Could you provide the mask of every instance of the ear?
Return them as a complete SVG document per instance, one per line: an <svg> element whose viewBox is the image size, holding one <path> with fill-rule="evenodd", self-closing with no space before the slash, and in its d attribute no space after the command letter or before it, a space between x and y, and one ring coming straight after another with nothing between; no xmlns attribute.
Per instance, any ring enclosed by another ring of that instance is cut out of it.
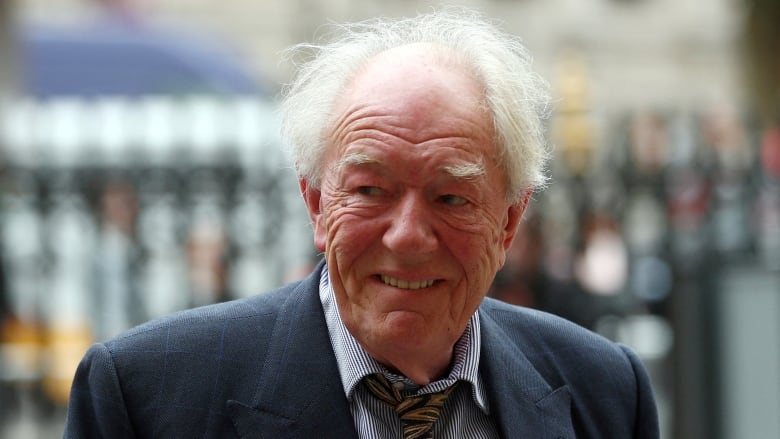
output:
<svg viewBox="0 0 780 439"><path fill-rule="evenodd" d="M501 263L502 267L504 260L506 251L511 247L519 228L520 222L531 198L533 191L529 189L517 200L508 206L504 226L502 233L502 243L503 253Z"/></svg>
<svg viewBox="0 0 780 439"><path fill-rule="evenodd" d="M304 177L299 180L299 187L306 205L309 216L312 223L314 234L314 244L318 251L325 252L326 232L324 224L324 219L322 214L321 197L321 190L312 187Z"/></svg>

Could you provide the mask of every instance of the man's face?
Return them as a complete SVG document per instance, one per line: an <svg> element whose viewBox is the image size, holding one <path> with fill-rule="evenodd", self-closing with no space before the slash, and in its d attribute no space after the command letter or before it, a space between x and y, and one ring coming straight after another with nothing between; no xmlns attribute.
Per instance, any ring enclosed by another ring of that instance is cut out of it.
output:
<svg viewBox="0 0 780 439"><path fill-rule="evenodd" d="M316 247L324 252L342 320L356 339L380 362L401 354L451 349L483 298L511 243L525 204L507 202L505 173L499 162L491 119L484 107L482 89L474 79L457 66L436 61L426 46L414 45L388 51L374 58L352 81L337 101L319 191L302 182L308 208L314 222Z"/></svg>

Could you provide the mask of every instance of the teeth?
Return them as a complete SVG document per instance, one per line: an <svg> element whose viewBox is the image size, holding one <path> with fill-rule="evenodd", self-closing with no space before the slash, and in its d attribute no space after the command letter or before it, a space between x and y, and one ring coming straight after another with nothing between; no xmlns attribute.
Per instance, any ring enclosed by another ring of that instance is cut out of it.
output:
<svg viewBox="0 0 780 439"><path fill-rule="evenodd" d="M409 281L401 280L391 277L382 274L381 278L384 283L391 286L403 289L407 289L414 290L418 289L427 288L433 285L434 280L418 281Z"/></svg>

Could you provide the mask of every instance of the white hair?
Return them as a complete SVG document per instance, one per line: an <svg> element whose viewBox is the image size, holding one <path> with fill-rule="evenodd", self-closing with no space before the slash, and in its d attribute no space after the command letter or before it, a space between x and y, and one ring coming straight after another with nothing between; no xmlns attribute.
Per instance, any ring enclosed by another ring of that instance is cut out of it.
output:
<svg viewBox="0 0 780 439"><path fill-rule="evenodd" d="M549 85L531 69L531 56L517 37L506 33L473 10L451 8L409 18L395 19L379 18L361 22L335 26L334 39L324 44L303 44L292 47L290 54L304 56L293 82L286 87L281 105L282 134L291 150L297 174L314 187L319 187L327 137L335 99L357 72L374 56L392 48L415 43L430 43L447 49L475 74L484 87L486 105L493 120L498 145L506 171L509 197L517 198L528 191L546 185L546 167L549 151L545 136L545 120L550 112Z"/></svg>

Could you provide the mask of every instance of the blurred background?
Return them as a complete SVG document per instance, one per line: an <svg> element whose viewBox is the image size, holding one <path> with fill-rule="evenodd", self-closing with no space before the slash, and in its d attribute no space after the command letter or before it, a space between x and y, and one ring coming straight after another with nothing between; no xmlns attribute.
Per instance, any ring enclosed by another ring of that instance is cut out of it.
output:
<svg viewBox="0 0 780 439"><path fill-rule="evenodd" d="M383 15L398 16L428 11L433 3L415 0L310 0L213 2L204 0L0 0L0 438L45 438L61 436L69 383L85 348L145 320L189 307L255 294L302 276L315 260L305 211L279 138L274 101L292 71L279 52L295 43L313 40L323 24ZM537 195L509 257L490 294L499 299L556 313L634 348L646 363L658 398L663 438L780 438L780 83L780 3L773 0L474 0L452 3L477 7L523 38L535 57L536 69L552 83L557 105L548 130L555 147L551 187Z"/></svg>

